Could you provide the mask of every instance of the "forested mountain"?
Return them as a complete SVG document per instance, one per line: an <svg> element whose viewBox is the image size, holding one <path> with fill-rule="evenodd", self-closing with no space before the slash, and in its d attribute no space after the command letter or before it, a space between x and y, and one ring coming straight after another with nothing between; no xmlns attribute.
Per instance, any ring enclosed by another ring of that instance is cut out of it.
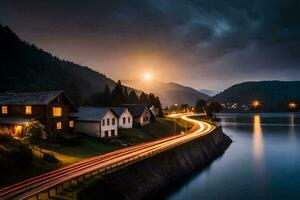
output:
<svg viewBox="0 0 300 200"><path fill-rule="evenodd" d="M253 100L257 100L261 102L263 110L268 111L282 111L286 110L287 103L292 101L300 104L300 81L262 81L260 82L246 82L235 85L229 88L215 96L210 99L210 101L217 101L221 103L229 103L250 104Z"/></svg>
<svg viewBox="0 0 300 200"><path fill-rule="evenodd" d="M183 104L188 104L192 106L194 106L195 105L197 100L202 99L206 100L210 97L209 96L194 89L193 88L184 86L173 82L167 83L157 81L153 80L149 81L137 80L123 80L122 83L127 86L133 87L144 91L146 92L153 93L158 96L159 96L161 102L163 106L170 106L176 104L180 105Z"/></svg>
<svg viewBox="0 0 300 200"><path fill-rule="evenodd" d="M65 90L77 103L88 97L95 92L103 92L106 84L113 89L115 82L102 74L90 69L90 68L81 66L68 61L62 60L22 40L7 27L0 26L0 72L1 76L0 83L0 92L9 91L30 91L53 90Z"/></svg>

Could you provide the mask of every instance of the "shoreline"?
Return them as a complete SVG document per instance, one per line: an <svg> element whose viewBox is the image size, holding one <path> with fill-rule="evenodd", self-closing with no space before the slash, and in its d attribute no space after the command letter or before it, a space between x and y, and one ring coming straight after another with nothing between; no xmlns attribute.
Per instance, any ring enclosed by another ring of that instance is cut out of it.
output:
<svg viewBox="0 0 300 200"><path fill-rule="evenodd" d="M78 193L78 199L94 199L99 196L116 199L160 199L167 196L172 191L171 189L181 184L187 178L209 166L212 162L223 155L232 142L232 140L223 132L221 127L219 127L210 134L172 149L129 166L120 170L104 176L100 179L92 183Z"/></svg>

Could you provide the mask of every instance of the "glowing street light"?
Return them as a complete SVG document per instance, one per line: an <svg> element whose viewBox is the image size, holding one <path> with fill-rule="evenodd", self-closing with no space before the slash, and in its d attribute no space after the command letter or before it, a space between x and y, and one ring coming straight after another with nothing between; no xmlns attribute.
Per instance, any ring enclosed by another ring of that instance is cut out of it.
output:
<svg viewBox="0 0 300 200"><path fill-rule="evenodd" d="M289 104L288 103L289 109L293 110L297 108L297 104L295 102L291 102Z"/></svg>
<svg viewBox="0 0 300 200"><path fill-rule="evenodd" d="M259 108L261 105L262 104L258 101L256 100L252 102L252 106L255 108Z"/></svg>

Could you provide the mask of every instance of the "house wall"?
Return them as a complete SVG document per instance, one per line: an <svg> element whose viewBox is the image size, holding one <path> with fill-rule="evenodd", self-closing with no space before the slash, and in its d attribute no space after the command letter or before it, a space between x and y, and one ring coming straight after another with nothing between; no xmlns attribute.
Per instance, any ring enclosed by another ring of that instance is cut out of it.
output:
<svg viewBox="0 0 300 200"><path fill-rule="evenodd" d="M125 109L125 112L123 113L122 114L119 118L118 123L119 128L126 128L124 129L132 128L133 124L133 117L129 111L127 110L129 109ZM124 121L124 117L125 119L125 124Z"/></svg>
<svg viewBox="0 0 300 200"><path fill-rule="evenodd" d="M118 118L110 111L106 113L106 114L103 118L101 122L101 137L106 137L117 136L118 134ZM115 122L113 125L112 121L114 118ZM107 120L109 120L109 125L107 124ZM103 125L103 121L105 121L104 123Z"/></svg>
<svg viewBox="0 0 300 200"><path fill-rule="evenodd" d="M96 122L76 121L75 128L75 132L80 133L81 133L94 137L100 137L100 122Z"/></svg>
<svg viewBox="0 0 300 200"><path fill-rule="evenodd" d="M140 117L136 118L135 121L141 126L143 126L149 124L151 119L151 114L149 110L150 109L145 109L143 113Z"/></svg>
<svg viewBox="0 0 300 200"><path fill-rule="evenodd" d="M69 117L70 113L75 111L73 107L68 100L64 95L61 95L56 98L48 105L45 107L45 111L46 115L44 115L45 125L46 129L49 133L60 134L68 133L72 133L74 132L74 128L69 127L69 121L74 119ZM53 116L53 107L61 107L62 109L62 116ZM56 127L57 122L61 122L62 126L62 129L57 129L57 125Z"/></svg>
<svg viewBox="0 0 300 200"><path fill-rule="evenodd" d="M54 134L73 133L74 128L70 128L69 125L69 121L72 120L69 116L70 112L74 112L75 111L74 107L70 104L69 100L62 94L56 98L48 105L32 105L28 104L24 105L4 105L8 107L8 113L3 115L0 111L0 117L21 117L36 118L39 122L45 126L45 131L49 134L56 133ZM53 114L53 108L54 106L61 107L62 109L62 116L58 117L54 117ZM25 106L31 106L32 108L32 114L26 114L25 111ZM57 129L56 125L57 121L62 123L62 129Z"/></svg>

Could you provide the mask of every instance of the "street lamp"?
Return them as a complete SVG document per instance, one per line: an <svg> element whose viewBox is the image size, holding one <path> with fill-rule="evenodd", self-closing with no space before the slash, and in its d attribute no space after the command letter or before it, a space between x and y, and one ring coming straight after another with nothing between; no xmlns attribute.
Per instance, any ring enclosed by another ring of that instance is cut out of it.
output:
<svg viewBox="0 0 300 200"><path fill-rule="evenodd" d="M256 100L252 102L252 106L255 108L257 108L261 105L259 101Z"/></svg>
<svg viewBox="0 0 300 200"><path fill-rule="evenodd" d="M173 134L175 137L176 131L176 113L174 110L173 114L173 118L174 126Z"/></svg>
<svg viewBox="0 0 300 200"><path fill-rule="evenodd" d="M295 110L297 108L297 104L294 102L290 102L288 105L290 110Z"/></svg>
<svg viewBox="0 0 300 200"><path fill-rule="evenodd" d="M260 109L261 105L261 104L258 100L254 100L251 104L252 108L255 110L256 110Z"/></svg>

